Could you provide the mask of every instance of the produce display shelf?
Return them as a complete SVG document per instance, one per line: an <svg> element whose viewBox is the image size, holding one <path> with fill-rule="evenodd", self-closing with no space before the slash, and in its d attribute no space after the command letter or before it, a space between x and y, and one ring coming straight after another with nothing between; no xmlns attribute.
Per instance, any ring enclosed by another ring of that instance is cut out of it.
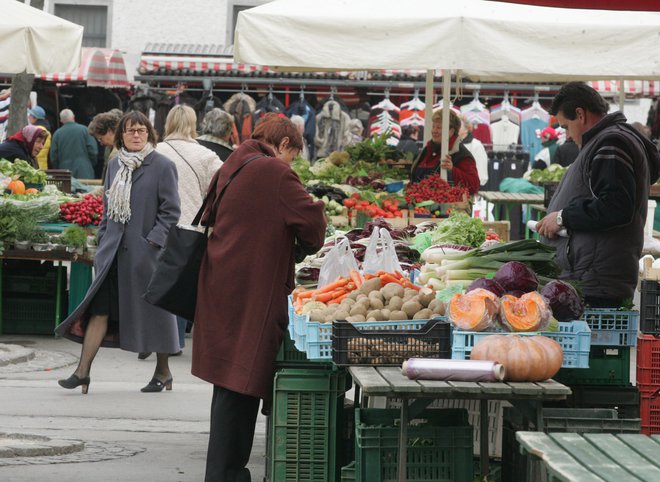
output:
<svg viewBox="0 0 660 482"><path fill-rule="evenodd" d="M637 385L653 386L660 389L660 339L654 335L640 335L637 348Z"/></svg>
<svg viewBox="0 0 660 482"><path fill-rule="evenodd" d="M588 368L591 343L591 331L586 322L579 320L570 322L559 322L559 332L542 332L514 333L523 336L542 335L555 340L560 344L564 352L562 368ZM453 330L452 359L468 359L475 344L485 337L497 334L514 334L505 332L478 332Z"/></svg>
<svg viewBox="0 0 660 482"><path fill-rule="evenodd" d="M566 385L580 384L581 385L599 385L628 386L630 383L630 347L613 346L613 347L592 346L589 357L589 368L584 369L562 368L552 379Z"/></svg>
<svg viewBox="0 0 660 482"><path fill-rule="evenodd" d="M468 422L466 410L458 409L425 410L408 428L408 439L406 473L406 480L418 482L449 482L473 480L472 429ZM375 480L388 481L397 480L399 442L399 432L398 421L401 411L385 409L356 409L356 480L367 481Z"/></svg>
<svg viewBox="0 0 660 482"><path fill-rule="evenodd" d="M451 357L450 338L450 324L444 319L431 319L417 329L375 329L371 328L363 329L349 322L342 320L332 321L332 361L339 366L357 365L378 366L399 366L406 360L413 357L434 358L443 358L447 359Z"/></svg>
<svg viewBox="0 0 660 482"><path fill-rule="evenodd" d="M584 313L580 320L587 322L591 330L591 346L636 346L637 342L637 335L639 327L640 313L637 311L621 311L609 309L587 309Z"/></svg>
<svg viewBox="0 0 660 482"><path fill-rule="evenodd" d="M620 387L609 385L570 385L572 393L565 400L548 402L544 402L544 407L567 408L598 408L617 409L618 417L623 419L640 418L640 391L638 387L634 386Z"/></svg>

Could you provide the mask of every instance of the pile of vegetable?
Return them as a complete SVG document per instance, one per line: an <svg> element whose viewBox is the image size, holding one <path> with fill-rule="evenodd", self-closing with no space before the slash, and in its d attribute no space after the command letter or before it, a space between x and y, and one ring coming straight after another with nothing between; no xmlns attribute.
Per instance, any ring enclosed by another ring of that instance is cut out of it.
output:
<svg viewBox="0 0 660 482"><path fill-rule="evenodd" d="M568 284L558 280L551 281L538 293L539 282L535 273L526 265L520 262L514 261L505 264L497 271L492 279L482 278L474 281L467 289L465 294L459 293L454 294L448 306L449 319L460 330L479 331L500 328L506 331L527 332L546 330L554 313L556 320L563 321L578 319L582 316L584 306L576 291Z"/></svg>
<svg viewBox="0 0 660 482"><path fill-rule="evenodd" d="M405 191L406 201L410 204L414 204L429 200L433 201L440 204L455 203L466 201L469 196L468 190L460 186L451 186L442 178L440 174L434 174L416 183L410 183L406 186Z"/></svg>
<svg viewBox="0 0 660 482"><path fill-rule="evenodd" d="M45 172L34 168L27 162L21 159L16 159L13 163L3 158L0 162L0 173L1 173L10 178L19 180L26 184L46 184L47 176Z"/></svg>
<svg viewBox="0 0 660 482"><path fill-rule="evenodd" d="M558 164L552 164L545 169L533 169L525 173L523 177L531 182L536 183L559 182L561 180L568 169L568 167L564 167Z"/></svg>
<svg viewBox="0 0 660 482"><path fill-rule="evenodd" d="M393 158L397 153L396 149L387 142L391 135L390 133L383 133L383 134L367 138L360 142L352 146L346 147L346 152L354 162L359 161L363 161L374 164Z"/></svg>
<svg viewBox="0 0 660 482"><path fill-rule="evenodd" d="M64 220L68 222L77 224L81 226L94 225L98 225L101 221L103 210L103 200L101 195L86 194L80 201L72 201L61 204L60 209L60 217Z"/></svg>
<svg viewBox="0 0 660 482"><path fill-rule="evenodd" d="M325 209L325 213L329 216L339 216L344 214L344 207L339 203L333 199L330 199L326 196L324 196L320 199L313 195L312 194L312 198L316 201L320 200L324 203Z"/></svg>
<svg viewBox="0 0 660 482"><path fill-rule="evenodd" d="M317 160L312 166L309 161L298 158L292 162L292 167L305 185L314 179L328 184L341 185L345 184L369 190L383 190L388 182L407 179L408 175L407 171L390 167L388 164L376 164L364 161L351 161L347 152L335 152L330 154L327 158Z"/></svg>
<svg viewBox="0 0 660 482"><path fill-rule="evenodd" d="M357 210L366 214L373 219L379 217L388 218L403 217L403 212L400 207L400 200L393 196L381 197L370 195L366 193L354 193L348 198L344 200L343 205L348 208Z"/></svg>
<svg viewBox="0 0 660 482"><path fill-rule="evenodd" d="M426 319L444 315L445 311L444 303L435 299L435 292L430 289L421 289L413 284L400 273L392 273L380 272L374 275L367 274L363 277L354 271L349 278L341 278L333 283L316 290L295 289L293 293L293 303L297 312L309 315L311 321L330 323L334 320L345 320L350 322L371 321Z"/></svg>

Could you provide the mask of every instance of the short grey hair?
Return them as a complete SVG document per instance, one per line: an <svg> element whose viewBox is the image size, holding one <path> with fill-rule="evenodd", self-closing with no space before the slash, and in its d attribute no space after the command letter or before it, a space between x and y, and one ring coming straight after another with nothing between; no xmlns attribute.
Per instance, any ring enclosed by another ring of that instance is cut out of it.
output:
<svg viewBox="0 0 660 482"><path fill-rule="evenodd" d="M233 116L219 108L214 108L205 114L201 126L202 134L207 134L224 139L232 130L234 123Z"/></svg>
<svg viewBox="0 0 660 482"><path fill-rule="evenodd" d="M64 123L67 122L72 122L75 120L75 116L72 110L68 109L63 109L60 113L60 121Z"/></svg>

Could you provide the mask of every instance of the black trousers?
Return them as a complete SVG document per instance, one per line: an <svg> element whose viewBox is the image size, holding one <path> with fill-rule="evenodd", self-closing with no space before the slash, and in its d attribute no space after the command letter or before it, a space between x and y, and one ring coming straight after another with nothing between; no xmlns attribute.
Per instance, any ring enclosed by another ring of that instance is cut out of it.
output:
<svg viewBox="0 0 660 482"><path fill-rule="evenodd" d="M253 443L256 422L259 406L259 398L245 395L214 385L211 409L210 430L206 469L205 482L250 482L249 471L245 468L249 461Z"/></svg>

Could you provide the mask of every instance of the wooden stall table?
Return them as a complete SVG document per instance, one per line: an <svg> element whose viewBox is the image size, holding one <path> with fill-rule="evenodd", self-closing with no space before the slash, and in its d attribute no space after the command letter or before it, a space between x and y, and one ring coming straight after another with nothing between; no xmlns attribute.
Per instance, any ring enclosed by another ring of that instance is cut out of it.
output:
<svg viewBox="0 0 660 482"><path fill-rule="evenodd" d="M477 194L482 197L486 202L486 209L489 213L489 204L493 204L495 209L501 206L504 208L504 220L510 221L510 208L517 205L525 207L525 219L530 219L530 205L537 204L543 204L544 198L544 194L510 193L495 191L481 191ZM525 238L528 239L531 233L525 227Z"/></svg>
<svg viewBox="0 0 660 482"><path fill-rule="evenodd" d="M489 470L488 423L488 400L506 400L533 422L537 430L543 430L542 401L547 400L562 400L571 394L571 389L552 380L539 383L487 382L450 382L423 380L411 380L401 373L400 367L363 367L353 366L348 369L356 385L355 401L358 402L361 394L363 407L367 402L369 397L381 397L401 399L401 416L398 459L398 482L406 482L406 455L408 422L422 412L434 399L471 399L480 401L480 447L481 477L487 477Z"/></svg>
<svg viewBox="0 0 660 482"><path fill-rule="evenodd" d="M641 481L655 482L660 481L660 435L649 436L638 434L621 434L617 435L598 433L590 434L562 433L516 432L516 438L520 444L521 452L527 453L535 463L541 463L547 472L549 481L578 482L595 482L610 481L614 482ZM528 473L532 472L532 464L528 464Z"/></svg>

